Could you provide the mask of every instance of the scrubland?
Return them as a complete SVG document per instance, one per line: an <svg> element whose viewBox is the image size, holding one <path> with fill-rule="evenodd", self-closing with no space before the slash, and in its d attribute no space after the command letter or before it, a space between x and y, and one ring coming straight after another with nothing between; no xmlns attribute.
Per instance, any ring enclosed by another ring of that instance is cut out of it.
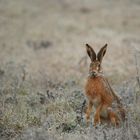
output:
<svg viewBox="0 0 140 140"><path fill-rule="evenodd" d="M117 0L102 0L100 1L94 0L10 0L1 0L0 3L0 88L0 139L5 140L58 140L76 140L80 139L87 140L109 140L113 139L118 140L136 140L140 139L140 53L140 32L139 28L140 22L140 4L139 0ZM106 124L93 128L92 119L89 127L86 126L84 113L86 105L84 93L84 85L88 74L89 60L86 54L85 43L90 43L97 52L106 42L108 45L107 52L103 62L103 67L105 75L108 79L113 88L122 98L123 103L127 110L126 121L122 123L120 127L115 128Z"/></svg>

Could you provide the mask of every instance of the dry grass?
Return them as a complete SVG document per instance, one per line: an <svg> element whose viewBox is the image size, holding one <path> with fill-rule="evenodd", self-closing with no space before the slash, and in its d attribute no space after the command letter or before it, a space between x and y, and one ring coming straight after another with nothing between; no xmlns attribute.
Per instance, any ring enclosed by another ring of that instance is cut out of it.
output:
<svg viewBox="0 0 140 140"><path fill-rule="evenodd" d="M62 83L54 83L50 81L44 82L44 79L39 79L42 81L40 87L38 86L30 85L36 80L22 80L22 68L18 70L16 68L16 74L10 72L9 69L10 65L6 68L5 66L4 72L1 76L1 89L0 87L1 98L0 102L1 108L0 113L0 135L1 139L64 139L71 139L72 136L74 140L75 139L92 139L90 138L99 139L108 139L117 138L118 140L122 140L125 136L125 139L139 139L139 129L140 131L139 122L140 122L139 117L140 116L139 103L140 98L139 97L140 94L139 85L136 78L134 78L121 84L121 85L114 87L119 94L123 99L124 104L128 110L126 122L122 124L120 128L114 128L106 124L99 126L95 129L92 125L92 121L90 127L86 127L85 120L83 105L85 99L83 91L77 82L69 80L69 81ZM9 80L9 75L13 78Z"/></svg>
<svg viewBox="0 0 140 140"><path fill-rule="evenodd" d="M114 0L110 1L100 0L102 1L92 0L34 0L1 0L0 3L0 89L0 139L38 139L74 139L103 139L108 140L112 139L125 140L139 139L140 133L139 119L140 113L139 105L140 85L139 81L140 73L139 71L140 67L140 49L139 45L140 41L139 37L140 33L139 27L140 23L140 4L139 0L128 0L118 1ZM81 112L85 98L84 95L84 84L87 76L89 60L86 57L86 52L84 46L85 42L93 45L96 51L104 44L108 42L108 48L107 53L103 62L103 67L106 75L111 83L123 99L128 109L127 120L121 127L117 129L105 126L100 126L96 129L92 127L92 122L90 127L85 127L84 113Z"/></svg>

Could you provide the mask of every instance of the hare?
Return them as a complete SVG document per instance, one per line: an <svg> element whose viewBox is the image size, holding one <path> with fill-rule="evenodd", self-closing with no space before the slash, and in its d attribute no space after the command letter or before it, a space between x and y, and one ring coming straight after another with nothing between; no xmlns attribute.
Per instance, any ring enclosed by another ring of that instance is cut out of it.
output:
<svg viewBox="0 0 140 140"><path fill-rule="evenodd" d="M107 49L107 44L104 45L97 54L97 56L93 49L90 45L86 44L86 48L88 56L90 57L91 61L89 69L89 75L86 84L85 89L85 93L88 100L88 103L86 111L86 116L87 124L89 124L90 116L90 114L92 110L92 106L94 106L95 110L94 120L94 124L95 126L100 123L104 120L106 120L110 122L114 125L116 126L120 124L120 120L125 118L125 111L121 103L121 98L116 94L115 93L111 87L107 79L104 77L101 65L102 61ZM115 105L115 106L113 105L114 103Z"/></svg>

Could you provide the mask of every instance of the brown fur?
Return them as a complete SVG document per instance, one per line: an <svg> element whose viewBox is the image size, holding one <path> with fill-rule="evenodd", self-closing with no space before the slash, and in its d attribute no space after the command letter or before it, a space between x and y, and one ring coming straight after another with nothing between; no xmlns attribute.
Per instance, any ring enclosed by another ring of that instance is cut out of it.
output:
<svg viewBox="0 0 140 140"><path fill-rule="evenodd" d="M85 88L85 93L88 99L88 103L89 101L86 112L87 125L89 122L90 118L90 114L92 110L92 105L96 109L94 117L94 125L96 125L101 122L102 122L103 119L107 120L113 124L114 126L118 125L120 121L122 116L124 115L125 117L125 112L120 102L120 99L115 93L107 80L103 75L102 71L101 64L103 57L105 54L107 46L107 44L103 47L101 49L97 55L96 57L96 54L92 48L87 43L87 53L89 56L91 60L91 62L89 70L89 75ZM112 105L115 101L116 101L117 103L117 105L114 109ZM119 116L118 112L123 115Z"/></svg>

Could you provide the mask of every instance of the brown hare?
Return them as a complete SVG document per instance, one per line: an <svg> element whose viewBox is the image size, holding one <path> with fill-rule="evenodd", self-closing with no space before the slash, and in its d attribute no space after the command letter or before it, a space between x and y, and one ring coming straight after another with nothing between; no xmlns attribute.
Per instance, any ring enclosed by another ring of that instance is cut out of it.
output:
<svg viewBox="0 0 140 140"><path fill-rule="evenodd" d="M94 124L95 126L105 120L112 123L115 127L116 126L120 124L120 120L123 120L125 117L125 111L122 106L120 97L117 96L113 90L105 77L104 77L101 65L102 61L103 58L106 52L107 46L107 44L104 45L100 50L96 56L96 54L93 49L92 47L87 44L86 45L87 53L91 60L89 71L89 75L86 84L85 89L85 93L88 100L87 110L86 111L86 116L87 124L89 124L90 114L92 110L92 106L94 106L95 110L94 120Z"/></svg>

